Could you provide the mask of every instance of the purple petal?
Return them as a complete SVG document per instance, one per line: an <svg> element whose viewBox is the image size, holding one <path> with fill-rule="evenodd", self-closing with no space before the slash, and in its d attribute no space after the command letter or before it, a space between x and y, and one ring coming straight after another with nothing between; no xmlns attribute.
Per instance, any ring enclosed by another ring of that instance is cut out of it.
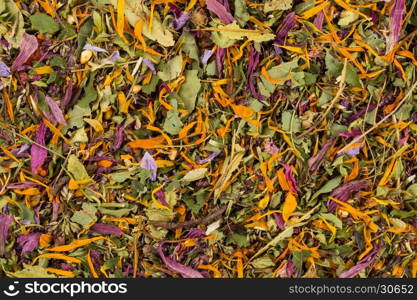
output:
<svg viewBox="0 0 417 300"><path fill-rule="evenodd" d="M216 62L218 73L220 74L222 73L223 63L223 59L226 53L226 50L223 48L218 47L216 51Z"/></svg>
<svg viewBox="0 0 417 300"><path fill-rule="evenodd" d="M285 175L287 181L291 182L292 189L292 193L293 191L296 195L298 193L296 180L295 179L293 176L293 172L292 169L289 165L283 164L285 171L284 175Z"/></svg>
<svg viewBox="0 0 417 300"><path fill-rule="evenodd" d="M152 72L154 74L156 74L157 73L155 68L153 64L148 58L144 58L143 61L148 67Z"/></svg>
<svg viewBox="0 0 417 300"><path fill-rule="evenodd" d="M163 205L169 208L169 204L166 202L165 198L165 194L162 189L160 189L155 193L156 195L156 196L162 205Z"/></svg>
<svg viewBox="0 0 417 300"><path fill-rule="evenodd" d="M10 151L18 158L24 157L28 156L28 150L30 149L30 145L28 144L24 144L20 147L16 148Z"/></svg>
<svg viewBox="0 0 417 300"><path fill-rule="evenodd" d="M295 12L291 12L284 18L282 27L281 28L278 32L277 35L277 39L282 40L286 37L288 33L297 23L296 19L295 18Z"/></svg>
<svg viewBox="0 0 417 300"><path fill-rule="evenodd" d="M226 7L218 2L217 0L206 0L207 9L208 9L217 15L223 23L228 24L232 23L234 21L234 17L228 12Z"/></svg>
<svg viewBox="0 0 417 300"><path fill-rule="evenodd" d="M322 30L323 26L324 19L324 15L323 11L322 11L318 13L313 22L314 25L320 30Z"/></svg>
<svg viewBox="0 0 417 300"><path fill-rule="evenodd" d="M13 221L13 217L11 216L4 215L0 215L0 256L3 256L5 248L5 246L8 236L8 231L10 226Z"/></svg>
<svg viewBox="0 0 417 300"><path fill-rule="evenodd" d="M381 246L374 246L374 249L354 266L350 269L344 272L339 275L339 278L352 278L356 276L363 270L372 264L375 260L376 259L379 252L383 247Z"/></svg>
<svg viewBox="0 0 417 300"><path fill-rule="evenodd" d="M208 61L211 57L213 55L213 51L212 50L208 50L206 49L201 57L201 62L204 66L207 65Z"/></svg>
<svg viewBox="0 0 417 300"><path fill-rule="evenodd" d="M157 250L162 260L165 264L168 269L173 272L179 274L184 278L204 278L202 274L199 272L191 268L185 266L175 261L170 258L165 256L163 252L162 247L164 243L163 242L158 245Z"/></svg>
<svg viewBox="0 0 417 300"><path fill-rule="evenodd" d="M297 24L297 22L295 18L295 12L291 12L284 18L283 23L275 38L274 43L280 45L284 45L285 43L284 42L285 38L290 30ZM274 49L277 55L280 55L282 52L281 48L277 46L274 46Z"/></svg>
<svg viewBox="0 0 417 300"><path fill-rule="evenodd" d="M175 17L175 25L176 23L175 29L178 30L182 28L189 19L190 18L190 14L186 12L183 12L179 17Z"/></svg>
<svg viewBox="0 0 417 300"><path fill-rule="evenodd" d="M48 154L47 150L35 144L34 143L31 147L31 165L32 171L33 173L37 173L38 168L42 166ZM43 121L42 120L37 129L36 134L35 142L43 146L45 146L45 139L46 129L47 129Z"/></svg>
<svg viewBox="0 0 417 300"><path fill-rule="evenodd" d="M341 201L347 201L351 196L351 194L356 193L367 188L368 188L368 182L365 180L357 180L345 184L339 187L332 191L333 192L329 195ZM327 204L329 211L333 211L340 205L334 201L328 200Z"/></svg>
<svg viewBox="0 0 417 300"><path fill-rule="evenodd" d="M324 160L326 154L333 144L335 140L331 139L327 141L323 147L317 154L312 157L308 159L307 164L308 162L308 167L310 168L310 172L314 173L315 171L319 169Z"/></svg>
<svg viewBox="0 0 417 300"><path fill-rule="evenodd" d="M354 157L359 154L360 150L363 146L363 144L361 144L357 146L344 151L341 151L341 153L345 153L352 157Z"/></svg>
<svg viewBox="0 0 417 300"><path fill-rule="evenodd" d="M190 230L184 237L185 238L196 238L202 236L205 232L205 230L198 228L194 228Z"/></svg>
<svg viewBox="0 0 417 300"><path fill-rule="evenodd" d="M373 103L366 107L362 108L360 111L346 118L346 120L349 124L359 118L363 116L365 113L373 111L377 106Z"/></svg>
<svg viewBox="0 0 417 300"><path fill-rule="evenodd" d="M40 235L41 237L41 233L37 232L36 233L32 233L24 235L19 236L17 239L18 244L22 247L22 254L29 252L31 252L38 246Z"/></svg>
<svg viewBox="0 0 417 300"><path fill-rule="evenodd" d="M52 204L52 216L51 221L53 222L57 220L58 218L58 212L60 207L60 203L57 201L53 201Z"/></svg>
<svg viewBox="0 0 417 300"><path fill-rule="evenodd" d="M58 105L51 97L47 96L46 95L45 99L56 121L60 124L66 124L66 122L62 112L59 106Z"/></svg>
<svg viewBox="0 0 417 300"><path fill-rule="evenodd" d="M285 223L282 217L282 214L280 213L273 213L274 218L277 225L280 230L285 230Z"/></svg>
<svg viewBox="0 0 417 300"><path fill-rule="evenodd" d="M296 266L295 265L292 261L293 260L289 259L287 260L286 269L286 276L289 278L294 274L296 270Z"/></svg>
<svg viewBox="0 0 417 300"><path fill-rule="evenodd" d="M10 69L4 62L0 61L0 77L6 77L10 76Z"/></svg>
<svg viewBox="0 0 417 300"><path fill-rule="evenodd" d="M64 98L62 100L60 104L62 109L65 110L69 103L70 103L72 96L73 85L71 80L69 80L68 83L67 88L65 92Z"/></svg>
<svg viewBox="0 0 417 300"><path fill-rule="evenodd" d="M403 136L399 141L399 143L402 147L405 144L409 137L409 132L408 128L405 128L403 131Z"/></svg>
<svg viewBox="0 0 417 300"><path fill-rule="evenodd" d="M94 46L90 44L86 44L83 48L83 50L88 50L104 53L108 53L108 51L102 48Z"/></svg>
<svg viewBox="0 0 417 300"><path fill-rule="evenodd" d="M90 227L91 230L97 233L102 234L109 234L119 236L124 233L122 231L122 230L116 226L107 224L99 224L97 223Z"/></svg>
<svg viewBox="0 0 417 300"><path fill-rule="evenodd" d="M386 47L386 54L387 54L393 49L395 45L398 41L400 36L401 30L402 21L405 10L405 0L394 0L394 4L391 9L389 24L390 33L387 38Z"/></svg>
<svg viewBox="0 0 417 300"><path fill-rule="evenodd" d="M25 64L27 61L38 48L38 41L36 37L35 36L24 33L24 35L20 45L20 51L18 55L15 59L12 65L11 70L14 71L18 70L21 66Z"/></svg>
<svg viewBox="0 0 417 300"><path fill-rule="evenodd" d="M209 162L219 155L221 153L219 152L212 152L214 153L210 154L207 158L197 161L198 164L204 164Z"/></svg>
<svg viewBox="0 0 417 300"><path fill-rule="evenodd" d="M115 51L114 50L108 59L112 62L114 63L115 62L121 58L120 54L118 50Z"/></svg>
<svg viewBox="0 0 417 300"><path fill-rule="evenodd" d="M105 160L112 161L110 162L116 163L116 161L113 157L109 156L101 155L97 155L99 156L95 156L87 159L89 161L98 161Z"/></svg>
<svg viewBox="0 0 417 300"><path fill-rule="evenodd" d="M347 131L339 133L340 136L347 137L353 137L360 136L362 134L361 130L357 129L353 129L353 130L349 132L350 131Z"/></svg>
<svg viewBox="0 0 417 300"><path fill-rule="evenodd" d="M279 149L278 148L275 144L270 141L267 141L265 142L264 151L272 155L275 155L279 153Z"/></svg>
<svg viewBox="0 0 417 300"><path fill-rule="evenodd" d="M75 268L73 268L75 267L69 264L63 263L61 265L60 263L60 268L66 271L74 271Z"/></svg>
<svg viewBox="0 0 417 300"><path fill-rule="evenodd" d="M256 90L254 83L256 76L254 75L254 71L257 66L259 62L260 57L260 53L259 52L255 50L253 46L251 46L250 51L248 67L248 83L249 89L254 97L261 101L264 101L264 96L258 93Z"/></svg>
<svg viewBox="0 0 417 300"><path fill-rule="evenodd" d="M26 182L14 183L10 184L6 187L9 189L22 189L30 187L38 186L39 184L35 182L29 181L24 181Z"/></svg>
<svg viewBox="0 0 417 300"><path fill-rule="evenodd" d="M113 145L113 150L119 150L124 140L124 132L125 126L119 125L118 124L116 128L115 141Z"/></svg>
<svg viewBox="0 0 417 300"><path fill-rule="evenodd" d="M155 161L151 155L150 156L149 152L145 152L145 154L140 162L140 167L144 169L146 169L152 171L150 178L153 182L154 181L156 180L157 172L157 166Z"/></svg>

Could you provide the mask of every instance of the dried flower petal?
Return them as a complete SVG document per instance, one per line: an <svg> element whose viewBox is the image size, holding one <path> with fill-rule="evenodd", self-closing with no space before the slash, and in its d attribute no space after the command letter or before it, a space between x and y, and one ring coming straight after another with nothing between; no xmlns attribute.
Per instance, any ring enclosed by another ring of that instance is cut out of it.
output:
<svg viewBox="0 0 417 300"><path fill-rule="evenodd" d="M37 38L35 36L24 33L23 38L20 45L20 50L19 54L15 59L12 64L11 69L12 71L16 71L20 69L22 65L24 65L32 55L37 50L39 45L38 42Z"/></svg>
<svg viewBox="0 0 417 300"><path fill-rule="evenodd" d="M157 165L155 161L152 156L152 155L149 154L149 152L145 152L145 153L141 161L140 162L140 167L151 171L151 175L150 178L153 182L154 181L156 180L157 172Z"/></svg>
<svg viewBox="0 0 417 300"><path fill-rule="evenodd" d="M31 252L37 247L39 243L39 239L41 235L41 233L37 232L35 233L31 233L24 235L19 236L17 239L18 244L19 244L22 249L22 254L29 252Z"/></svg>
<svg viewBox="0 0 417 300"><path fill-rule="evenodd" d="M33 144L31 147L31 165L32 171L33 173L37 173L38 169L42 166L45 161L48 154L47 150L43 147L40 146L46 146L45 141L45 137L47 128L43 121L41 121L36 132L36 136L35 141L38 144Z"/></svg>
<svg viewBox="0 0 417 300"><path fill-rule="evenodd" d="M223 23L228 24L232 23L234 21L234 17L228 12L225 6L221 4L216 0L206 0L207 9L208 9L217 15Z"/></svg>
<svg viewBox="0 0 417 300"><path fill-rule="evenodd" d="M9 228L12 222L13 222L13 218L12 216L4 215L0 214L0 256L3 256L4 254L6 242L7 241Z"/></svg>

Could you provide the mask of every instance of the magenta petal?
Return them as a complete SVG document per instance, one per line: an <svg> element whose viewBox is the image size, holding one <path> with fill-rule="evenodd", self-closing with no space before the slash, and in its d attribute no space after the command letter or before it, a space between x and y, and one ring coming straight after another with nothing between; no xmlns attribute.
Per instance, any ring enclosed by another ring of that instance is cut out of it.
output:
<svg viewBox="0 0 417 300"><path fill-rule="evenodd" d="M162 260L165 264L168 269L173 272L179 274L184 278L204 278L202 274L199 272L191 268L187 267L182 264L175 261L170 258L165 256L163 252L162 247L164 243L160 243L157 250Z"/></svg>
<svg viewBox="0 0 417 300"><path fill-rule="evenodd" d="M101 234L109 234L118 236L122 234L123 234L122 230L116 226L107 224L94 224L90 229L95 232Z"/></svg>
<svg viewBox="0 0 417 300"><path fill-rule="evenodd" d="M285 223L282 217L282 214L280 213L273 213L274 218L277 225L280 230L285 230Z"/></svg>
<svg viewBox="0 0 417 300"><path fill-rule="evenodd" d="M314 25L320 30L324 29L323 28L324 16L324 12L322 11L318 13L313 22Z"/></svg>
<svg viewBox="0 0 417 300"><path fill-rule="evenodd" d="M285 41L285 37L287 36L288 32L296 26L297 22L295 18L295 12L291 12L286 16L282 22L282 25L275 38L274 42L279 45L283 45ZM280 55L282 52L281 48L277 46L274 46L274 49L277 55Z"/></svg>
<svg viewBox="0 0 417 300"><path fill-rule="evenodd" d="M39 184L35 182L29 181L24 181L26 182L14 183L10 184L6 187L9 189L22 189L32 187L38 186Z"/></svg>
<svg viewBox="0 0 417 300"><path fill-rule="evenodd" d="M66 122L62 112L58 105L51 97L47 96L46 95L45 99L56 121L61 124L66 124Z"/></svg>
<svg viewBox="0 0 417 300"><path fill-rule="evenodd" d="M160 189L155 193L158 199L161 203L163 205L169 208L170 207L168 203L166 202L165 198L165 194L162 189Z"/></svg>
<svg viewBox="0 0 417 300"><path fill-rule="evenodd" d="M19 236L17 239L18 244L22 247L22 254L28 252L32 252L38 245L41 234L41 233L36 232L38 233L32 233L24 235Z"/></svg>
<svg viewBox="0 0 417 300"><path fill-rule="evenodd" d="M267 141L265 142L264 151L272 155L275 155L279 153L279 149L278 148L274 143L270 141Z"/></svg>
<svg viewBox="0 0 417 300"><path fill-rule="evenodd" d="M339 133L339 136L348 137L354 137L358 136L362 134L362 131L358 129L353 129L352 131L348 131L342 132Z"/></svg>
<svg viewBox="0 0 417 300"><path fill-rule="evenodd" d="M234 21L234 17L228 12L225 6L221 4L216 0L206 0L207 9L208 9L217 15L223 23L228 24L232 23Z"/></svg>
<svg viewBox="0 0 417 300"><path fill-rule="evenodd" d="M53 222L57 220L58 218L58 213L60 206L60 202L56 201L53 201L52 204L52 216L51 221Z"/></svg>
<svg viewBox="0 0 417 300"><path fill-rule="evenodd" d="M13 221L13 217L11 216L4 215L0 215L0 256L3 256L8 235L8 231L10 226Z"/></svg>
<svg viewBox="0 0 417 300"><path fill-rule="evenodd" d="M257 92L255 86L255 82L254 84L256 77L254 71L258 64L260 59L260 52L256 51L253 46L251 46L247 74L248 72L248 85L249 89L254 97L261 101L262 101L266 100L264 99L265 97Z"/></svg>
<svg viewBox="0 0 417 300"><path fill-rule="evenodd" d="M405 10L405 0L393 0L395 1L393 6L392 7L390 15L389 25L390 33L387 38L386 47L386 54L388 54L394 47L394 46L398 41L400 36L401 30L402 21Z"/></svg>
<svg viewBox="0 0 417 300"><path fill-rule="evenodd" d="M117 125L116 129L115 140L114 144L113 145L113 150L119 150L124 140L124 132L125 126Z"/></svg>
<svg viewBox="0 0 417 300"><path fill-rule="evenodd" d="M308 165L310 169L310 172L314 172L318 170L323 162L326 154L334 143L334 141L335 140L331 139L324 144L322 149L315 155L309 158L307 162Z"/></svg>
<svg viewBox="0 0 417 300"><path fill-rule="evenodd" d="M69 80L68 83L67 90L66 88L65 94L60 104L62 109L65 110L66 106L67 107L71 100L72 95L73 85L71 80Z"/></svg>
<svg viewBox="0 0 417 300"><path fill-rule="evenodd" d="M218 47L216 51L216 64L218 73L220 74L222 73L223 65L223 59L226 53L226 50L223 48Z"/></svg>
<svg viewBox="0 0 417 300"><path fill-rule="evenodd" d="M18 70L21 66L25 64L26 62L38 48L38 41L36 37L35 36L24 33L23 38L20 45L20 51L18 55L15 59L12 65L11 70L14 71Z"/></svg>
<svg viewBox="0 0 417 300"><path fill-rule="evenodd" d="M352 181L341 186L332 191L333 192L329 195L341 201L346 201L350 198L353 193L356 193L367 188L368 188L368 183L366 179L362 179L364 180L358 180ZM333 211L340 205L334 201L328 200L327 204L329 211Z"/></svg>
<svg viewBox="0 0 417 300"><path fill-rule="evenodd" d="M42 166L48 154L47 150L35 144L34 143L31 147L31 164L32 172L35 173L37 172L38 168ZM38 144L45 146L45 141L46 127L43 121L41 121L36 132L36 136L35 141Z"/></svg>
<svg viewBox="0 0 417 300"><path fill-rule="evenodd" d="M291 182L292 190L293 193L297 194L298 190L297 189L297 184L295 178L294 179L292 169L289 165L283 164L283 165L285 169L285 177L287 181Z"/></svg>
<svg viewBox="0 0 417 300"><path fill-rule="evenodd" d="M369 266L374 262L377 257L378 252L384 247L378 246L374 246L374 249L367 255L361 260L360 259L359 263L348 270L344 272L339 275L339 278L352 278L356 276L363 270Z"/></svg>

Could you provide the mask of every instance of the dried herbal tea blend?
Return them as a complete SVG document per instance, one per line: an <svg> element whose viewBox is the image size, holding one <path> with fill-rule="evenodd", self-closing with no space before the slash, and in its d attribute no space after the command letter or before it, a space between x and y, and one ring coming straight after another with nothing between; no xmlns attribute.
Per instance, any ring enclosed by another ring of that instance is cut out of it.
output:
<svg viewBox="0 0 417 300"><path fill-rule="evenodd" d="M416 277L417 273L417 88L417 0L229 0L71 0L0 1L0 277L77 277L81 278L150 277L215 278L340 277Z"/></svg>

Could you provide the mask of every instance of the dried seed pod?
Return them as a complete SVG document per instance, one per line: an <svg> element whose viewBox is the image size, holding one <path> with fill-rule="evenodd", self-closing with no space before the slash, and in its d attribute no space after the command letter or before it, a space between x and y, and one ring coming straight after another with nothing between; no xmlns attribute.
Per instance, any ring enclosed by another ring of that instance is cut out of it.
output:
<svg viewBox="0 0 417 300"><path fill-rule="evenodd" d="M82 50L80 61L81 64L85 64L91 59L92 55L93 54L91 50L84 50L83 52Z"/></svg>

